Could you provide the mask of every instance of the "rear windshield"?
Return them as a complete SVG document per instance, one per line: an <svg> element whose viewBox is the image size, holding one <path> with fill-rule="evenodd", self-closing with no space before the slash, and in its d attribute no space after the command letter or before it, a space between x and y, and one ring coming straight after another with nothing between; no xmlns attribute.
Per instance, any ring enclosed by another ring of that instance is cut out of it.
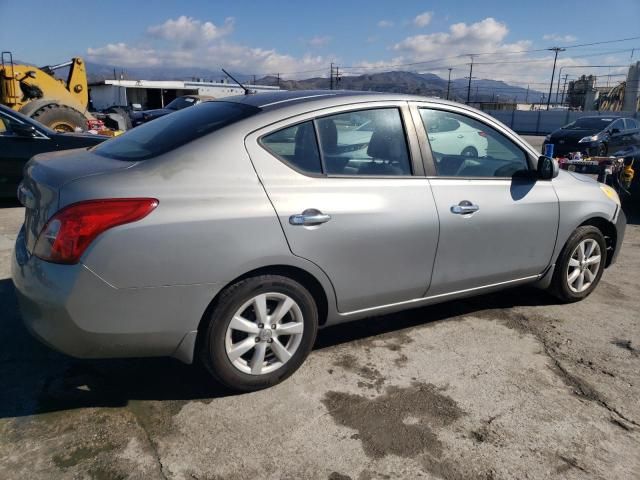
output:
<svg viewBox="0 0 640 480"><path fill-rule="evenodd" d="M577 130L587 129L592 130L599 130L603 129L613 121L614 119L610 117L604 117L600 118L596 117L584 117L577 120L561 128L564 128L562 129Z"/></svg>
<svg viewBox="0 0 640 480"><path fill-rule="evenodd" d="M95 147L92 151L99 155L120 160L137 161L152 158L175 149L198 138L253 115L259 112L259 108L239 103L216 101L207 102L169 114L135 128L122 135L109 140Z"/></svg>

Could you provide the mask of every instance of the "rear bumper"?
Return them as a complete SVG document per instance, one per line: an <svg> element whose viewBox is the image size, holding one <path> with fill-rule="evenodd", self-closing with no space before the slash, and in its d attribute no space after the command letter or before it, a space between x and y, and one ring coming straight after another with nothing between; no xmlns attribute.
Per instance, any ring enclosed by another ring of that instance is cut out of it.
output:
<svg viewBox="0 0 640 480"><path fill-rule="evenodd" d="M213 285L176 286L147 288L130 288L118 289L108 284L82 264L70 265L60 265L47 262L28 254L22 231L16 242L12 263L12 275L24 324L35 337L54 349L75 357L86 358L142 357L157 356L174 356L188 363L192 361L195 333L203 312L216 291Z"/></svg>

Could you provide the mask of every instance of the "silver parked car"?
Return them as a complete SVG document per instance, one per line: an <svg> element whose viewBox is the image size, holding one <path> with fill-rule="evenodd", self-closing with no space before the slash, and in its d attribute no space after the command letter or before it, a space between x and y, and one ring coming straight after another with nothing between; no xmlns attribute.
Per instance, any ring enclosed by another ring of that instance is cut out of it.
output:
<svg viewBox="0 0 640 480"><path fill-rule="evenodd" d="M218 381L239 390L254 390L278 383L293 373L309 354L319 327L529 283L549 290L565 303L589 296L619 252L626 223L615 191L584 176L562 170L495 119L464 105L404 95L316 91L267 93L207 102L148 123L92 149L38 155L28 163L18 196L26 208L25 223L16 242L12 271L24 320L35 336L62 352L81 357L172 356L189 363L199 357ZM441 151L429 141L430 122L439 117L487 142L472 155L463 152L467 144Z"/></svg>

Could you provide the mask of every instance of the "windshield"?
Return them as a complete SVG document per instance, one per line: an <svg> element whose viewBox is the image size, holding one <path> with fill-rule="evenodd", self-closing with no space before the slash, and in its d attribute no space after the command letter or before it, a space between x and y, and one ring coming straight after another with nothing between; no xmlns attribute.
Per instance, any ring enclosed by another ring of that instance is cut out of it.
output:
<svg viewBox="0 0 640 480"><path fill-rule="evenodd" d="M193 97L178 97L165 106L166 109L175 110L180 110L193 105L197 103L197 99Z"/></svg>
<svg viewBox="0 0 640 480"><path fill-rule="evenodd" d="M595 130L599 131L602 130L612 122L615 118L607 117L584 117L577 120L561 128L567 130Z"/></svg>
<svg viewBox="0 0 640 480"><path fill-rule="evenodd" d="M107 141L94 148L92 152L106 157L129 161L137 161L152 158L170 151L205 135L260 112L259 108L242 104L230 102L215 101L205 102L194 107L164 116L128 131L124 134Z"/></svg>

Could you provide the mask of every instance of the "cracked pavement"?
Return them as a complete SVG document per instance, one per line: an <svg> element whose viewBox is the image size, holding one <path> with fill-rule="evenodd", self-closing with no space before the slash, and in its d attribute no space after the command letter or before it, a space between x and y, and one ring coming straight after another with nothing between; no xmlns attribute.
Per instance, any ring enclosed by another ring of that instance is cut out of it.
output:
<svg viewBox="0 0 640 480"><path fill-rule="evenodd" d="M640 479L640 303L640 224L632 216L618 264L606 271L597 291L585 301L570 305L559 305L541 291L523 288L361 321L323 330L309 359L292 378L270 390L234 396L211 385L202 370L168 359L81 361L53 352L30 337L21 324L9 275L8 259L23 214L19 207L0 210L0 479L242 479L246 478L358 480L400 478L486 479L527 478Z"/></svg>

